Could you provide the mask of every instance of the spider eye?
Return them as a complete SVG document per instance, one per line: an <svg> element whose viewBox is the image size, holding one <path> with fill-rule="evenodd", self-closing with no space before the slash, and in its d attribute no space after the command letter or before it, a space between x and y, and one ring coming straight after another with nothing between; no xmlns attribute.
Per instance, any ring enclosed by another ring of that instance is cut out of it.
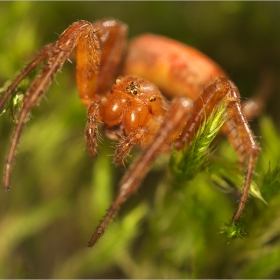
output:
<svg viewBox="0 0 280 280"><path fill-rule="evenodd" d="M120 76L115 79L115 84L117 84L121 82L121 77Z"/></svg>
<svg viewBox="0 0 280 280"><path fill-rule="evenodd" d="M152 102L156 101L156 97L154 96L153 96L149 98L149 101Z"/></svg>
<svg viewBox="0 0 280 280"><path fill-rule="evenodd" d="M138 90L140 86L139 85L134 83L135 82L131 82L129 86L127 88L126 86L126 91L131 94L133 95L137 95L138 94Z"/></svg>

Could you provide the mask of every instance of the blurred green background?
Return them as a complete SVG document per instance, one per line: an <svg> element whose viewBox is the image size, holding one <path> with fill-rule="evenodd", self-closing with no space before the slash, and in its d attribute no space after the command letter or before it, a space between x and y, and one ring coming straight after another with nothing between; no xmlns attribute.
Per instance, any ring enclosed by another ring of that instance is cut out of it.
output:
<svg viewBox="0 0 280 280"><path fill-rule="evenodd" d="M221 226L231 218L236 206L236 190L227 182L223 187L214 180L213 172L202 172L189 183L179 188L172 186L168 169L168 159L160 157L145 180L142 187L124 206L97 245L91 249L86 248L87 242L109 205L125 169L112 166L112 144L104 137L98 158L92 161L85 152L84 133L86 112L79 100L75 83L75 66L67 62L51 86L47 95L32 112L32 117L24 130L13 170L12 185L9 193L2 192L0 196L0 278L259 278L280 278L280 204L278 163L280 154L280 141L277 131L280 127L279 94L280 41L279 32L280 2L47 2L0 2L0 87L7 85L42 46L56 40L61 32L73 22L81 19L92 21L103 18L114 17L127 23L130 29L129 38L145 32L157 33L182 41L199 49L221 65L229 74L237 85L243 98L253 96L258 89L262 72L268 70L275 74L276 80L265 114L252 123L252 127L259 139L262 147L255 178L263 193L268 205L255 198L250 198L245 212L246 234L244 238L231 241L219 233ZM0 119L0 162L3 167L13 127L9 113L4 113ZM231 168L237 158L225 139L219 139L215 146L217 150L215 160L221 161L224 169Z"/></svg>

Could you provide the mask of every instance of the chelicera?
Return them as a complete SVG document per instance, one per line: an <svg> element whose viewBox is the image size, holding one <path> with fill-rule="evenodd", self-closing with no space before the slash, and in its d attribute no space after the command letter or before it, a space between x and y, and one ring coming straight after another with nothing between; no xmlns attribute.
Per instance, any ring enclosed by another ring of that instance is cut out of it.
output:
<svg viewBox="0 0 280 280"><path fill-rule="evenodd" d="M0 108L2 110L8 98L26 76L42 62L45 61L45 65L24 96L4 168L4 186L7 191L10 187L10 177L15 154L23 128L33 107L38 103L57 73L74 49L76 49L77 67L77 82L80 99L87 109L87 121L85 130L87 150L93 158L97 153L98 126L102 126L108 137L119 141L114 156L114 162L121 165L133 146L140 145L144 150L140 156L129 168L120 183L118 192L111 206L87 245L92 247L100 237L116 212L129 196L134 193L158 154L170 152L174 147L179 150L183 148L185 143L190 143L204 119L207 118L221 100L226 100L225 122L222 129L238 154L239 162L246 167L243 191L240 197L237 209L232 219L233 223L239 219L244 209L248 196L259 149L254 136L250 129L241 105L238 89L223 70L210 59L195 49L164 37L148 34L137 37L127 45L126 41L127 25L115 20L102 20L92 24L86 21L75 22L66 29L55 43L45 46L14 80L0 100Z"/></svg>

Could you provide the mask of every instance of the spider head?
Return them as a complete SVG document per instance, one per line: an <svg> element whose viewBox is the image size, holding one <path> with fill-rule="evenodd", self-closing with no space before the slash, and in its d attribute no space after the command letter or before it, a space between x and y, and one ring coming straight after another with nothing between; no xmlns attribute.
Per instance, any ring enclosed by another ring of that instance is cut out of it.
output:
<svg viewBox="0 0 280 280"><path fill-rule="evenodd" d="M165 99L162 95L159 89L152 83L144 79L137 76L125 76L123 77L119 77L115 80L115 84L112 89L112 91L120 92L124 94L125 98L131 102L137 102L137 106L145 106L149 111L153 115L164 115L166 110L167 105L167 101Z"/></svg>
<svg viewBox="0 0 280 280"><path fill-rule="evenodd" d="M165 115L167 106L167 102L161 94L158 88L153 84L137 76L125 76L123 77L119 77L115 80L115 84L112 86L111 93L108 97L104 107L103 116L104 123L108 126L115 126L121 124L124 126L126 132L128 133L139 127L146 127L151 117L160 117Z"/></svg>

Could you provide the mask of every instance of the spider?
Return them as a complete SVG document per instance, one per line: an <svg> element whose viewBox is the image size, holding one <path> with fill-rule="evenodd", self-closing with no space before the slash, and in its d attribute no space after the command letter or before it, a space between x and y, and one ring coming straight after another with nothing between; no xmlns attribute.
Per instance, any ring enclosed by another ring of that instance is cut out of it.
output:
<svg viewBox="0 0 280 280"><path fill-rule="evenodd" d="M88 243L89 247L93 246L104 232L106 227L122 204L137 190L143 178L158 154L171 152L174 147L179 150L192 141L203 120L207 118L221 100L226 100L225 122L222 129L238 154L239 162L246 167L243 191L240 197L237 209L232 218L233 223L238 221L244 209L248 196L256 162L259 151L259 147L246 119L250 113L243 112L237 87L220 67L208 57L193 48L162 36L147 34L136 37L127 46L126 41L127 25L112 18L91 23L83 20L75 22L64 31L56 42L45 46L22 71L8 88L0 100L0 110L2 110L8 98L27 75L40 64L45 61L45 65L24 96L15 129L13 133L4 169L4 188L9 191L12 165L23 128L33 107L39 102L57 73L75 48L77 65L76 77L80 99L87 109L87 120L85 132L87 150L93 158L97 153L98 127L102 126L107 136L119 142L114 155L114 162L121 165L133 146L138 145L144 149L142 154L129 168L120 183L118 192L113 202Z"/></svg>

